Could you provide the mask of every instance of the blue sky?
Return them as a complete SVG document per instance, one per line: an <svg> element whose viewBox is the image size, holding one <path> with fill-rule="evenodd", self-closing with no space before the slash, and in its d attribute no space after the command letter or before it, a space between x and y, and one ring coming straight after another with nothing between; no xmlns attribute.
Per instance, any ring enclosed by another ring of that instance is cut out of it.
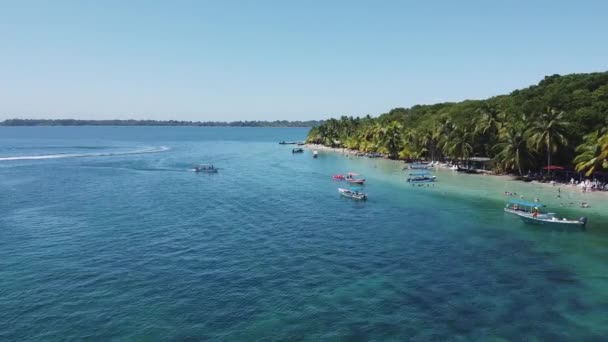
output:
<svg viewBox="0 0 608 342"><path fill-rule="evenodd" d="M421 104L484 98L536 83L546 75L608 70L608 1L244 1L202 1L2 1L0 8L0 117L110 119L114 118L208 120L233 120L316 119L345 114L353 115L378 114L394 108Z"/></svg>

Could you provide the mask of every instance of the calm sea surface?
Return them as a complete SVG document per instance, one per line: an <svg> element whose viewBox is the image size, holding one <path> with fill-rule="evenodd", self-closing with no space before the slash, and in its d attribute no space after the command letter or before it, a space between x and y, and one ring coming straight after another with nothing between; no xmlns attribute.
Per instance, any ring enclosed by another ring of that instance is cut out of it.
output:
<svg viewBox="0 0 608 342"><path fill-rule="evenodd" d="M562 191L566 199L554 199L554 189L484 177L439 172L439 182L432 188L409 187L397 162L356 158L323 151L317 160L308 152L292 155L290 146L277 145L279 140L304 140L306 129L158 127L35 127L27 128L0 128L0 341L129 340L393 340L397 341L474 340L605 341L608 334L608 207L604 200ZM540 196L557 211L572 217L589 216L590 224L588 231L551 230L528 226L503 213L504 191L515 190L531 198ZM340 197L331 174L358 171L368 179L369 201L361 203ZM213 163L222 170L217 174L196 174L188 170L196 163ZM588 200L593 205L588 211L558 206L564 200Z"/></svg>

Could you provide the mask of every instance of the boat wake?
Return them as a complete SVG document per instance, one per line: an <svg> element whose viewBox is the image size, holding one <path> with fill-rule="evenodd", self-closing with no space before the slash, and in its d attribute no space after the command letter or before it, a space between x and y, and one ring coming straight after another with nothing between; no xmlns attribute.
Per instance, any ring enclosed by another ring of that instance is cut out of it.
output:
<svg viewBox="0 0 608 342"><path fill-rule="evenodd" d="M170 148L165 146L161 146L157 147L148 147L135 150L120 152L109 152L87 153L58 153L54 154L34 155L22 156L0 157L0 161L36 160L52 159L69 158L94 157L101 157L118 156L140 154L157 153L164 152L170 150Z"/></svg>

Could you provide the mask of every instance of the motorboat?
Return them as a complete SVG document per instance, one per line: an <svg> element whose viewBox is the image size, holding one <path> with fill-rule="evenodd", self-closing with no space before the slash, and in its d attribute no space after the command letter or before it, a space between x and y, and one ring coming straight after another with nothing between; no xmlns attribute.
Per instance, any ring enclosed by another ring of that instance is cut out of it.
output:
<svg viewBox="0 0 608 342"><path fill-rule="evenodd" d="M414 170L426 170L433 167L433 166L429 164L419 163L413 163L409 165L409 169Z"/></svg>
<svg viewBox="0 0 608 342"><path fill-rule="evenodd" d="M456 165L453 165L448 168L453 171L456 171L460 168Z"/></svg>
<svg viewBox="0 0 608 342"><path fill-rule="evenodd" d="M313 158L318 158L318 151L313 151Z"/></svg>
<svg viewBox="0 0 608 342"><path fill-rule="evenodd" d="M427 183L436 181L437 177L427 172L421 172L417 173L410 173L408 179L407 177L407 182L416 183Z"/></svg>
<svg viewBox="0 0 608 342"><path fill-rule="evenodd" d="M355 178L360 175L358 174L353 172L349 172L346 176L345 178L346 182L350 183L351 184L362 185L366 182L365 178Z"/></svg>
<svg viewBox="0 0 608 342"><path fill-rule="evenodd" d="M197 173L201 172L208 173L217 173L219 169L217 168L212 164L200 164L194 166L193 171Z"/></svg>
<svg viewBox="0 0 608 342"><path fill-rule="evenodd" d="M305 151L301 148L294 148L293 150L292 148L292 153L302 153Z"/></svg>
<svg viewBox="0 0 608 342"><path fill-rule="evenodd" d="M565 226L571 226L583 228L587 225L587 217L582 217L577 220L570 220L565 218L559 219L555 213L545 212L544 210L545 206L537 202L530 202L516 199L508 202L503 210L506 212L515 215L521 218L523 222L527 224L538 225Z"/></svg>
<svg viewBox="0 0 608 342"><path fill-rule="evenodd" d="M368 195L364 193L359 191L346 189L344 188L339 188L338 190L339 192L342 196L358 200L366 200Z"/></svg>

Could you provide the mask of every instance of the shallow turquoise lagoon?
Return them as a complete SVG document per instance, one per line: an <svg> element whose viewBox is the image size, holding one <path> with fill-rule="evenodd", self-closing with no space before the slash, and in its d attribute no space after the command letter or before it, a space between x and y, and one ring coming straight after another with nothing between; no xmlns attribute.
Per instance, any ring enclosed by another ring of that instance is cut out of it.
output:
<svg viewBox="0 0 608 342"><path fill-rule="evenodd" d="M308 130L265 128L129 127L32 127L0 129L0 339L19 341L114 340L393 340L397 341L462 340L604 340L608 332L608 207L602 197L563 192L572 203L587 199L593 206L588 210L560 206L554 189L487 177L438 172L439 182L433 187L408 187L399 163L324 152L315 160L310 151L292 155L290 146L277 145L279 140L303 140ZM504 191L516 191L530 198L539 197L558 212L572 217L589 216L590 224L586 231L551 230L528 226L503 213ZM369 180L364 188L371 198L363 203L340 197L331 174L358 171ZM211 163L220 168L219 174L196 174L188 170L196 163Z"/></svg>

